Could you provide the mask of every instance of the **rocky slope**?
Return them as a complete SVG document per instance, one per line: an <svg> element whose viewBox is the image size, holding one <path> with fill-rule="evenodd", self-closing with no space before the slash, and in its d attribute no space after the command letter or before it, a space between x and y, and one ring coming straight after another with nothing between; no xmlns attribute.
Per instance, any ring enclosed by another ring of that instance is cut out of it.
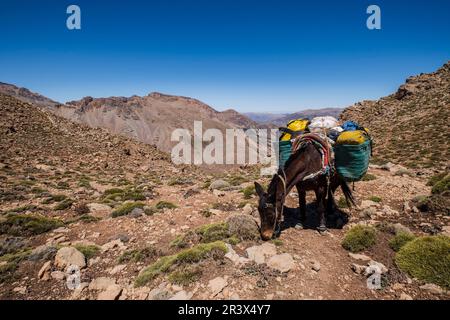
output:
<svg viewBox="0 0 450 320"><path fill-rule="evenodd" d="M450 153L449 143L450 139L449 121L450 117L450 61L436 71L429 74L422 74L408 78L404 84L393 94L375 101L364 101L347 108L342 114L342 120L355 120L370 129L375 140L374 154L377 160L384 162L391 161L403 164L411 168L428 168L436 170L442 170L449 165Z"/></svg>
<svg viewBox="0 0 450 320"><path fill-rule="evenodd" d="M79 101L73 101L55 110L56 114L77 122L86 124L92 127L100 127L105 128L114 133L126 135L139 141L154 145L164 151L170 151L174 143L171 142L171 134L176 129L187 129L193 132L194 121L202 121L203 129L215 128L223 132L227 129L238 128L246 129L259 127L256 123L233 110L219 112L207 105L195 99L184 97L166 95L158 93L153 93L143 97L134 96L129 98L117 97L95 99L87 97Z"/></svg>
<svg viewBox="0 0 450 320"><path fill-rule="evenodd" d="M14 85L0 82L0 93L15 97L20 100L26 102L30 103L46 108L52 109L60 105L60 103L52 100L44 96L37 93L32 92L25 88L20 88Z"/></svg>
<svg viewBox="0 0 450 320"><path fill-rule="evenodd" d="M234 169L226 172L206 173L197 168L172 166L165 154L148 145L120 136L115 136L102 129L94 129L68 121L40 108L0 94L0 299L89 299L112 300L215 299L449 299L443 288L410 277L399 270L394 261L395 253L387 243L395 237L391 230L407 230L418 236L450 233L448 216L421 212L411 200L431 191L424 178L406 173L398 166L370 168L370 177L356 186L359 208L342 208L338 216L330 219L330 231L322 235L315 231L316 220L312 194L308 195L308 228L304 230L294 228L298 198L294 191L288 196L285 212L285 226L280 238L264 243L259 239L256 200L252 186L255 179L267 185L267 179L259 177L257 168ZM378 226L376 244L357 255L348 253L340 244L351 227L358 224ZM375 262L383 271L383 287L379 290L367 289L365 267ZM69 274L71 264L80 268Z"/></svg>

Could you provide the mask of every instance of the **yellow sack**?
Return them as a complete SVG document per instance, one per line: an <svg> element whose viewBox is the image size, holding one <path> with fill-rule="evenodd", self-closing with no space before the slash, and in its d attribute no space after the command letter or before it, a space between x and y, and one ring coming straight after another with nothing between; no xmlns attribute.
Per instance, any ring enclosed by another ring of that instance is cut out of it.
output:
<svg viewBox="0 0 450 320"><path fill-rule="evenodd" d="M344 144L351 145L358 145L362 144L368 140L369 139L368 134L366 131L360 130L357 130L353 131L345 131L341 133L337 139L336 143L340 145L346 145Z"/></svg>
<svg viewBox="0 0 450 320"><path fill-rule="evenodd" d="M287 128L293 131L304 131L308 128L309 120L299 119L298 119L290 121L287 125ZM280 140L283 141L287 141L291 140L292 136L288 133L285 133L281 136Z"/></svg>

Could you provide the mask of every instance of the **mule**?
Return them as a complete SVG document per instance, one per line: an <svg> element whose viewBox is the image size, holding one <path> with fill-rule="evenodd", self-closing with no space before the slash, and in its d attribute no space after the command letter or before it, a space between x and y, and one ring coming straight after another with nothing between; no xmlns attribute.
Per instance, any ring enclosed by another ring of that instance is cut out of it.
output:
<svg viewBox="0 0 450 320"><path fill-rule="evenodd" d="M345 181L338 176L335 172L331 175L323 174L314 175L322 170L322 155L318 148L311 142L306 142L301 145L299 149L292 154L286 163L284 169L279 169L278 173L274 175L269 185L267 193L259 183L255 182L255 189L259 198L258 209L261 221L260 232L263 240L268 240L281 233L281 221L283 213L285 198L294 186L297 188L299 197L300 221L297 227L303 227L306 217L306 191L314 190L317 202L317 209L319 218L318 231L323 232L327 230L326 223L326 211L329 212L335 209L334 193L340 185L347 203L350 206L355 204L351 189Z"/></svg>

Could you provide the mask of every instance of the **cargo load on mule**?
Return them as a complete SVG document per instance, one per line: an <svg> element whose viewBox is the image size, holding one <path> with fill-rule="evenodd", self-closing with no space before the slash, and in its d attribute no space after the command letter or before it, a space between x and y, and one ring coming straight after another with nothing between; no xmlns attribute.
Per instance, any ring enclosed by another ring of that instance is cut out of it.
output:
<svg viewBox="0 0 450 320"><path fill-rule="evenodd" d="M279 146L279 164L280 168L283 168L286 162L291 155L292 151L292 142L298 137L304 134L309 132L308 126L310 122L308 119L296 119L289 122L286 127L279 128L280 133L281 133L280 137Z"/></svg>
<svg viewBox="0 0 450 320"><path fill-rule="evenodd" d="M353 182L360 181L367 172L372 151L372 140L367 129L360 126L356 123L352 121L347 121L341 126L344 131L338 135L333 148L334 150L334 166L339 176L348 182Z"/></svg>
<svg viewBox="0 0 450 320"><path fill-rule="evenodd" d="M312 133L318 135L332 146L329 160L332 165L331 170L336 170L337 174L343 179L348 182L355 182L360 180L367 172L372 151L372 140L369 134L369 130L352 121L348 121L341 125L334 117L326 116L328 117L317 117L311 120L303 119L293 120L287 124L287 128L280 128L281 133L279 144L279 167L283 169L293 150L293 144L300 137L308 133Z"/></svg>

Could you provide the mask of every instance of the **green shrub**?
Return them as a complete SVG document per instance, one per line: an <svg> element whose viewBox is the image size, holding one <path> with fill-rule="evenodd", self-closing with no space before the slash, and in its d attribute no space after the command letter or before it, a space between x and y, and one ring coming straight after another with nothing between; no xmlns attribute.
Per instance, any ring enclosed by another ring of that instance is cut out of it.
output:
<svg viewBox="0 0 450 320"><path fill-rule="evenodd" d="M440 180L433 186L432 191L433 194L441 194L445 192L450 190L450 174L449 174L444 177L444 178Z"/></svg>
<svg viewBox="0 0 450 320"><path fill-rule="evenodd" d="M364 175L362 179L362 181L370 181L375 180L377 179L375 175L367 173L367 174Z"/></svg>
<svg viewBox="0 0 450 320"><path fill-rule="evenodd" d="M252 198L252 196L256 194L255 187L254 185L250 185L241 190L241 191L244 195L245 200L246 199L248 199Z"/></svg>
<svg viewBox="0 0 450 320"><path fill-rule="evenodd" d="M382 198L377 196L372 196L368 199L374 202L378 203L382 202Z"/></svg>
<svg viewBox="0 0 450 320"><path fill-rule="evenodd" d="M157 250L152 247L144 247L146 248L138 249L128 250L123 253L119 258L119 263L128 262L135 262L133 263L141 262L154 257L157 255Z"/></svg>
<svg viewBox="0 0 450 320"><path fill-rule="evenodd" d="M403 271L407 273L411 276L424 281L433 283L449 289L450 287L450 237L444 236L427 236L417 238L409 242L402 247L396 255L395 260L398 267Z"/></svg>
<svg viewBox="0 0 450 320"><path fill-rule="evenodd" d="M220 252L223 254L227 252L227 248L224 242L220 241L204 244L199 244L191 248L182 251L176 254L162 257L142 271L135 281L135 286L143 286L147 283L155 278L159 275L168 272L170 268L176 265L183 265L198 262L209 257L216 252Z"/></svg>
<svg viewBox="0 0 450 320"><path fill-rule="evenodd" d="M155 208L159 210L168 209L174 209L178 206L170 202L166 201L160 201L156 204Z"/></svg>
<svg viewBox="0 0 450 320"><path fill-rule="evenodd" d="M25 236L36 235L44 233L64 225L62 221L50 218L34 215L12 214L7 214L5 220L0 222L0 234L9 234L15 236Z"/></svg>
<svg viewBox="0 0 450 320"><path fill-rule="evenodd" d="M407 232L403 232L401 231L396 235L389 241L389 245L393 250L397 252L398 251L407 243L415 239L416 237L412 234Z"/></svg>
<svg viewBox="0 0 450 320"><path fill-rule="evenodd" d="M122 204L119 208L115 209L112 213L112 217L114 218L127 215L136 208L141 208L141 210L144 206L144 203L138 202L131 202L133 203L128 203Z"/></svg>
<svg viewBox="0 0 450 320"><path fill-rule="evenodd" d="M340 197L337 203L337 206L340 208L348 208L348 205L346 200L345 197Z"/></svg>
<svg viewBox="0 0 450 320"><path fill-rule="evenodd" d="M74 201L71 199L67 199L57 204L54 208L54 210L60 211L65 210L69 208L73 205Z"/></svg>
<svg viewBox="0 0 450 320"><path fill-rule="evenodd" d="M375 244L376 240L376 229L370 226L356 225L349 230L346 234L343 240L342 245L345 249L355 253L362 251L371 247Z"/></svg>
<svg viewBox="0 0 450 320"><path fill-rule="evenodd" d="M74 249L75 248L82 253L87 258L85 259L89 259L97 255L100 251L100 247L96 245L87 245L77 244L79 245L74 245Z"/></svg>
<svg viewBox="0 0 450 320"><path fill-rule="evenodd" d="M199 280L202 274L202 269L198 266L186 266L180 270L176 270L170 274L169 273L168 279L171 283L181 285L188 285Z"/></svg>

